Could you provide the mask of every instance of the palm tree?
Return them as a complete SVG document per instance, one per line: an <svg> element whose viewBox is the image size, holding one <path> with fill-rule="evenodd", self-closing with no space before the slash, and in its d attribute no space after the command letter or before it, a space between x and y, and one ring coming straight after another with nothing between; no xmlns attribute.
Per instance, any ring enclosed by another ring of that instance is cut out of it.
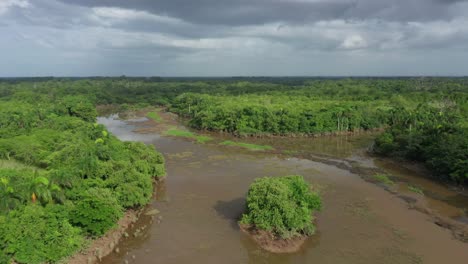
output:
<svg viewBox="0 0 468 264"><path fill-rule="evenodd" d="M60 192L61 190L59 186L55 184L50 182L47 178L42 176L39 176L34 178L31 184L31 199L34 204L38 199L42 204L52 203L55 200L60 200Z"/></svg>

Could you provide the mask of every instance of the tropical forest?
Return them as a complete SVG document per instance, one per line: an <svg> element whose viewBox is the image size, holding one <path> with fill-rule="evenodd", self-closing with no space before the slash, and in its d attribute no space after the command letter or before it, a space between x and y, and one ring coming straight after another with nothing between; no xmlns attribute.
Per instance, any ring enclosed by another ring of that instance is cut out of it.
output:
<svg viewBox="0 0 468 264"><path fill-rule="evenodd" d="M443 256L420 247L421 243L439 247L448 254L462 257L467 251L468 185L468 78L428 77L354 78L268 77L190 78L120 77L59 78L4 78L0 80L0 263L155 263L184 263L193 257L196 263L221 261L220 256L249 259L249 263L302 263L306 258L342 263L343 258L357 264L366 250L370 264L385 259L391 263L433 263L426 260ZM231 251L237 247L243 248L242 254ZM334 251L323 257L332 247Z"/></svg>

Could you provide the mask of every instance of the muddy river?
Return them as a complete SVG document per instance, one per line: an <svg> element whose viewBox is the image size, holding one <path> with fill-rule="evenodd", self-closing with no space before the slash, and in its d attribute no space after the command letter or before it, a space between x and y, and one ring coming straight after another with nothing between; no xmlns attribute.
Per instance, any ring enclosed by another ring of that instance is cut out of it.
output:
<svg viewBox="0 0 468 264"><path fill-rule="evenodd" d="M467 195L461 191L422 178L423 171L416 171L395 162L369 157L365 150L372 142L373 135L288 139L246 139L258 144L269 144L282 152L267 153L251 151L212 143L199 144L187 139L162 136L158 132L142 134L133 131L140 126L147 125L146 118L123 121L114 116L98 118L99 122L107 126L110 131L123 140L130 140L153 144L166 157L167 179L157 186L155 197L148 209L158 208L159 214L152 217L143 215L134 227L128 231L129 237L121 240L118 246L118 253L113 253L104 259L103 263L294 263L452 263L468 263L468 244L454 238L451 230L436 225L428 215L408 208L408 199L415 197L434 211L459 222L466 221ZM251 182L258 177L287 175L302 174L306 180L321 190L323 196L324 208L317 216L317 234L310 238L299 252L292 254L273 254L263 251L246 235L238 230L237 222L244 208L244 198ZM391 191L379 185L366 181L353 167L385 171L397 182ZM411 192L407 187L409 183L424 190L424 196ZM135 235L137 229L142 231Z"/></svg>

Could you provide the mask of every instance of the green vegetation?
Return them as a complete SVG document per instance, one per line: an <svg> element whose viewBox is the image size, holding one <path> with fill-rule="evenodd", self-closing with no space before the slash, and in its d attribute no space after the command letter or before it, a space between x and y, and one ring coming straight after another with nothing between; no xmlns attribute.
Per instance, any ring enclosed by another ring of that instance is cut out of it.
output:
<svg viewBox="0 0 468 264"><path fill-rule="evenodd" d="M386 185L392 185L396 184L386 175L382 174L376 174L375 176L374 174L374 179L381 183L385 184Z"/></svg>
<svg viewBox="0 0 468 264"><path fill-rule="evenodd" d="M446 100L427 104L421 104L413 108L412 107L398 108L392 111L389 118L389 123L390 127L381 135L375 141L374 151L379 154L416 161L423 162L433 173L437 177L442 180L455 182L461 184L468 184L468 128L464 125L467 119L468 110L467 106L462 104L458 105L453 101Z"/></svg>
<svg viewBox="0 0 468 264"><path fill-rule="evenodd" d="M25 206L12 211L5 217L0 215L0 236L1 248L0 259L3 263L7 262L12 258L19 263L35 263L56 262L67 256L71 255L81 247L84 241L83 235L80 229L70 224L67 213L66 206L50 204L44 207L36 204L29 204Z"/></svg>
<svg viewBox="0 0 468 264"><path fill-rule="evenodd" d="M312 235L315 231L315 227L313 221L313 213L322 207L321 199L318 194L311 191L309 186L301 176L287 176L283 177L267 177L256 179L249 189L247 196L246 211L243 215L240 223L246 225L251 225L256 228L268 231L282 238L289 238L298 235Z"/></svg>
<svg viewBox="0 0 468 264"><path fill-rule="evenodd" d="M148 112L147 115L147 117L157 122L161 122L162 120L162 119L158 112L152 111L153 112Z"/></svg>
<svg viewBox="0 0 468 264"><path fill-rule="evenodd" d="M265 135L272 134L277 135L300 134L306 135L324 133L354 131L381 127L385 122L386 101L373 101L365 102L359 101L320 99L312 98L301 94L290 96L280 93L274 93L266 95L248 95L232 96L228 95L218 96L198 94L183 94L174 100L171 110L191 119L189 124L196 129L228 132L237 135Z"/></svg>
<svg viewBox="0 0 468 264"><path fill-rule="evenodd" d="M0 168L7 169L13 169L17 170L26 169L30 169L34 170L35 169L40 170L40 169L21 163L12 159L8 160L1 160L0 158Z"/></svg>
<svg viewBox="0 0 468 264"><path fill-rule="evenodd" d="M377 154L423 162L439 179L468 185L468 78L434 78L430 77L398 78L272 78L265 77L253 78L125 78L97 78L24 78L0 79L0 98L5 101L18 101L36 104L43 99L60 101L60 115L74 116L86 121L94 120L96 113L92 105L120 105L122 109L152 106L164 106L171 111L189 119L189 124L192 128L230 133L236 135L306 135L340 133L349 133L377 128L386 128L386 132L377 139L374 150ZM24 125L10 128L26 131L34 124L34 120L24 119ZM14 103L3 107L15 109L29 107ZM4 120L18 118L11 112L0 118ZM38 112L42 118L46 117L35 108L22 109L31 113ZM29 143L19 147L29 148ZM209 139L203 138L198 141L204 141Z"/></svg>
<svg viewBox="0 0 468 264"><path fill-rule="evenodd" d="M101 125L96 124L96 105L118 105L122 109L162 106L188 119L189 125L196 129L223 132L241 136L290 135L305 135L349 133L377 128L386 130L376 139L373 151L378 154L424 163L438 179L468 185L468 78L210 78L98 78L20 78L0 79L0 263L10 262L31 263L56 262L78 250L88 237L96 237L113 227L124 210L143 206L151 199L153 179L164 176L164 159L153 147L133 142L121 142ZM291 191L290 186L304 186L286 177L281 180L272 179L256 181L249 192L247 212L242 221L276 233L284 237L297 233L309 233L313 231L311 212L319 208L317 195L308 195L305 201L295 195L305 188ZM210 137L171 128L166 135L191 138L199 142L210 141ZM272 147L230 141L221 144L266 150ZM388 184L393 182L385 175L377 175L375 180ZM158 122L162 119L156 111L148 113L148 117ZM265 210L266 206L286 209L283 211ZM265 189L275 191L265 198ZM298 198L301 202L291 201L291 197Z"/></svg>
<svg viewBox="0 0 468 264"><path fill-rule="evenodd" d="M86 238L100 236L115 225L125 209L142 207L149 202L153 191L152 180L165 175L163 156L155 151L154 147L134 142L122 142L106 130L104 126L95 123L96 113L94 104L81 95L76 96L66 95L61 97L55 94L36 95L31 91L19 90L6 99L0 100L0 262L33 263L57 262L71 255L84 245Z"/></svg>
<svg viewBox="0 0 468 264"><path fill-rule="evenodd" d="M80 227L89 234L96 236L103 235L106 231L115 226L116 222L122 215L122 208L118 201L108 189L100 188L93 188L84 193L81 199L77 201L75 206L70 213L70 219L72 224Z"/></svg>
<svg viewBox="0 0 468 264"><path fill-rule="evenodd" d="M299 153L299 151L297 150L283 150L283 153L287 155L294 155Z"/></svg>
<svg viewBox="0 0 468 264"><path fill-rule="evenodd" d="M172 136L189 138L194 139L199 143L204 143L208 141L212 140L212 138L208 136L197 135L189 131L181 130L173 128L174 129L170 129L164 133L167 135Z"/></svg>
<svg viewBox="0 0 468 264"><path fill-rule="evenodd" d="M221 145L232 146L247 148L247 149L257 151L274 150L274 148L270 146L266 145L259 145L247 143L238 142L230 141L225 141L220 143Z"/></svg>
<svg viewBox="0 0 468 264"><path fill-rule="evenodd" d="M407 187L409 191L410 190L412 192L422 195L424 195L424 193L422 189L418 187L412 185L408 185Z"/></svg>

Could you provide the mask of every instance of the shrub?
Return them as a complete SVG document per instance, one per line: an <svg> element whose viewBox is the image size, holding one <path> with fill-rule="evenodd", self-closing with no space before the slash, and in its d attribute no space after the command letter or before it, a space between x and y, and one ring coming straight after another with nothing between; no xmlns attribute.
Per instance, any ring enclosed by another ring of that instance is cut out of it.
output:
<svg viewBox="0 0 468 264"><path fill-rule="evenodd" d="M145 205L150 201L152 194L153 190L152 179L150 175L137 172L135 169L128 168L124 171L115 174L113 180L115 180L117 186L115 190L118 200L121 205L126 208L132 208Z"/></svg>
<svg viewBox="0 0 468 264"><path fill-rule="evenodd" d="M394 140L392 134L387 132L378 136L375 141L374 150L375 152L380 154L385 153L390 153L395 150L396 146L396 144L392 141Z"/></svg>
<svg viewBox="0 0 468 264"><path fill-rule="evenodd" d="M272 232L280 237L285 238L301 234L310 235L315 232L315 227L313 223L313 212L322 208L321 199L318 194L311 191L309 186L301 176L292 175L294 176L276 177L267 177L256 179L250 187L247 197L246 212L242 217L241 224L253 225L257 228Z"/></svg>
<svg viewBox="0 0 468 264"><path fill-rule="evenodd" d="M6 248L5 234L6 220L4 216L0 215L0 263L10 263L11 261L11 257L8 256L4 250L5 246Z"/></svg>
<svg viewBox="0 0 468 264"><path fill-rule="evenodd" d="M19 210L11 211L0 226L0 239L2 239L0 247L4 254L0 253L0 260L11 258L20 263L35 263L56 262L63 258L72 254L81 247L84 240L80 233L79 228L74 227L67 221L67 211L64 206L58 205L49 205L45 208L39 205L31 204Z"/></svg>
<svg viewBox="0 0 468 264"><path fill-rule="evenodd" d="M77 202L75 207L70 214L70 218L73 225L81 227L86 233L96 237L104 234L108 230L115 226L115 224L122 215L122 208L109 190L102 188L92 188L85 193L81 199Z"/></svg>
<svg viewBox="0 0 468 264"><path fill-rule="evenodd" d="M97 112L96 109L90 100L84 96L65 96L61 101L58 107L58 111L67 113L71 116L75 116L90 122L95 120L97 116Z"/></svg>
<svg viewBox="0 0 468 264"><path fill-rule="evenodd" d="M133 208L146 205L150 201L152 193L152 183L150 179L142 179L141 183L136 181L122 184L118 187L117 187L115 191L119 202L123 207L128 208Z"/></svg>
<svg viewBox="0 0 468 264"><path fill-rule="evenodd" d="M130 161L136 165L138 171L148 174L153 177L158 178L165 176L164 161L164 157L160 153L156 151L153 145L146 145L140 142L124 142L125 146L126 146L130 153Z"/></svg>

